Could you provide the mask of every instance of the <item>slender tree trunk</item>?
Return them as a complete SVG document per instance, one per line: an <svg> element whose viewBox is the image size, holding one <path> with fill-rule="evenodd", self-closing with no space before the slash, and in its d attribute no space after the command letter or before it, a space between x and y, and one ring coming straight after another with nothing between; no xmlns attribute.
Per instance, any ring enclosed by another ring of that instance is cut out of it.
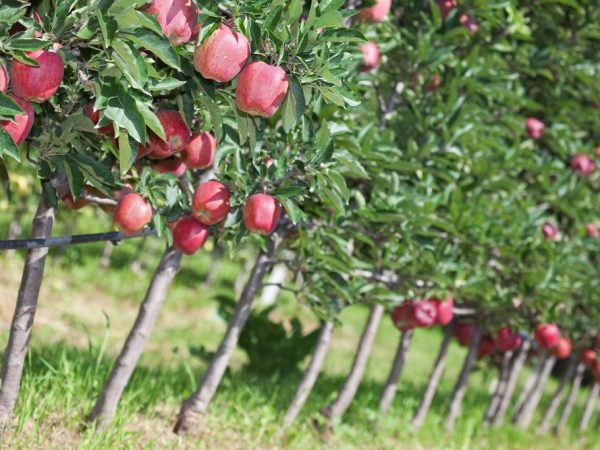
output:
<svg viewBox="0 0 600 450"><path fill-rule="evenodd" d="M538 433L544 433L548 431L559 407L561 402L564 389L567 384L572 378L574 374L577 363L575 358L571 356L567 369L561 378L559 385L553 395L549 406L538 429Z"/></svg>
<svg viewBox="0 0 600 450"><path fill-rule="evenodd" d="M288 427L294 422L307 400L315 384L324 362L330 343L334 328L333 322L327 321L322 326L318 341L313 351L310 362L304 374L304 376L284 417L284 426Z"/></svg>
<svg viewBox="0 0 600 450"><path fill-rule="evenodd" d="M144 300L141 304L136 320L114 365L106 383L87 419L88 422L96 423L98 429L104 428L113 418L120 398L130 379L153 328L161 307L180 265L182 253L173 248L167 248L155 272L151 283L148 289Z"/></svg>
<svg viewBox="0 0 600 450"><path fill-rule="evenodd" d="M100 266L102 270L107 270L110 266L111 256L113 251L114 245L111 241L107 241L104 246L100 260Z"/></svg>
<svg viewBox="0 0 600 450"><path fill-rule="evenodd" d="M392 403L396 393L398 383L410 344L413 334L413 329L403 332L401 335L395 357L390 372L389 376L384 386L380 400L379 406L382 414L386 414L388 411Z"/></svg>
<svg viewBox="0 0 600 450"><path fill-rule="evenodd" d="M13 216L9 225L7 237L8 240L12 240L17 239L20 234L21 234L22 228L21 224L23 219L23 216L27 209L27 203L25 200L21 199ZM7 258L11 258L14 254L16 250L6 250L4 254Z"/></svg>
<svg viewBox="0 0 600 450"><path fill-rule="evenodd" d="M535 387L535 384L539 377L543 369L543 365L545 360L543 352L538 358L536 364L534 368L528 377L523 388L515 406L514 411L513 420L512 418L513 423L516 422L516 418L521 415L521 411L530 397Z"/></svg>
<svg viewBox="0 0 600 450"><path fill-rule="evenodd" d="M432 371L427 385L418 407L412 419L411 423L412 427L416 430L420 429L424 422L432 403L435 393L436 392L444 370L447 353L447 351L453 335L453 326L450 325L444 328L444 336Z"/></svg>
<svg viewBox="0 0 600 450"><path fill-rule="evenodd" d="M369 356L370 355L380 321L384 311L384 307L380 304L374 304L371 308L369 316L365 325L353 363L351 370L337 396L335 400L321 411L324 416L330 419L330 425L336 420L340 419L344 414L352 402L355 396L363 376Z"/></svg>
<svg viewBox="0 0 600 450"><path fill-rule="evenodd" d="M558 422L554 430L556 433L561 432L564 428L570 416L576 401L577 395L579 391L583 378L585 371L585 365L582 363L578 363L576 371L566 403Z"/></svg>
<svg viewBox="0 0 600 450"><path fill-rule="evenodd" d="M130 266L130 270L135 274L141 273L144 267L145 261L149 256L146 250L147 238L143 238L138 241L136 251L136 257Z"/></svg>
<svg viewBox="0 0 600 450"><path fill-rule="evenodd" d="M594 409L600 389L600 382L595 381L589 392L580 424L579 428L579 432L582 433L586 431L594 411Z"/></svg>
<svg viewBox="0 0 600 450"><path fill-rule="evenodd" d="M49 252L46 248L28 250L11 326L8 344L5 350L2 371L2 381L0 389L0 426L2 430L10 424L15 403L18 396L24 363L32 331L33 323L37 308L39 293L43 277L46 257ZM32 224L32 238L49 238L53 229L55 210L47 205L42 194Z"/></svg>
<svg viewBox="0 0 600 450"><path fill-rule="evenodd" d="M459 377L456 383L451 396L448 416L445 425L447 431L449 432L453 430L461 409L462 402L465 394L468 380L469 377L477 358L478 349L482 334L482 330L481 326L477 326L475 333L473 337Z"/></svg>
<svg viewBox="0 0 600 450"><path fill-rule="evenodd" d="M207 274L203 283L205 289L211 286L216 278L218 273L221 259L223 255L223 249L221 246L217 246L213 252L213 258L209 267Z"/></svg>
<svg viewBox="0 0 600 450"><path fill-rule="evenodd" d="M269 276L268 281L269 286L265 287L260 298L259 304L265 306L270 306L275 302L280 291L280 286L284 284L288 273L287 267L283 264L279 264L274 266Z"/></svg>
<svg viewBox="0 0 600 450"><path fill-rule="evenodd" d="M488 406L488 408L484 416L484 424L489 425L492 421L498 410L503 393L506 391L510 374L510 365L513 353L511 350L504 353L499 371L499 376L497 386Z"/></svg>
<svg viewBox="0 0 600 450"><path fill-rule="evenodd" d="M496 426L502 423L517 384L518 378L525 364L529 350L531 346L531 342L526 339L518 350L510 369L506 390L500 395L500 399L498 409L492 420L492 425Z"/></svg>
<svg viewBox="0 0 600 450"><path fill-rule="evenodd" d="M252 304L258 292L261 288L265 274L273 259L282 240L280 233L276 232L269 243L267 250L259 253L251 273L231 318L226 332L213 359L203 376L196 391L187 399L183 402L174 429L175 434L182 434L194 426L199 419L199 415L206 411L221 381L236 347L241 333L250 314Z"/></svg>
<svg viewBox="0 0 600 450"><path fill-rule="evenodd" d="M522 428L527 428L530 424L544 392L544 388L556 362L556 358L550 354L546 353L544 357L544 361L540 375L535 384L532 393L525 403L521 413L515 423Z"/></svg>
<svg viewBox="0 0 600 450"><path fill-rule="evenodd" d="M254 262L252 258L247 258L244 263L242 270L236 279L234 283L234 290L236 297L241 297L245 284L246 280L246 274L252 270Z"/></svg>

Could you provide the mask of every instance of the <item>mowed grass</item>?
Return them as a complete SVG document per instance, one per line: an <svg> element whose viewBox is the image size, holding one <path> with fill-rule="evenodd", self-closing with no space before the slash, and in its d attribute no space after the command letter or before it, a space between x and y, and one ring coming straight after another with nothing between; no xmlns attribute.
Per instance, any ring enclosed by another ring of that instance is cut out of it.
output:
<svg viewBox="0 0 600 450"><path fill-rule="evenodd" d="M399 337L386 316L382 322L362 385L347 415L326 442L313 424L319 409L332 400L347 374L368 310L359 305L348 308L341 316L342 325L335 330L333 343L317 385L295 427L284 432L279 424L301 376L300 370L284 376L277 373L258 375L247 371L245 354L238 350L210 408L196 431L181 439L171 432L181 401L193 391L208 361L198 356L216 349L226 327L217 310L220 296L233 296L235 283L246 259L254 257L248 250L232 260L225 256L215 260L208 251L185 259L139 365L121 401L115 421L106 431L98 434L83 427L85 414L89 411L131 326L163 247L157 239L148 239L143 245L138 241L124 242L113 250L111 267L105 272L98 267L103 244L74 247L60 251L53 250L48 263L15 419L15 427L2 444L2 448L83 449L173 448L198 449L455 449L553 449L600 448L600 435L597 430L580 437L576 431L588 389L581 391L567 430L560 436L536 435L534 427L524 432L508 425L493 430L480 426L496 371L481 362L471 378L455 433L445 434L443 425L449 396L466 352L452 343L443 382L424 428L414 435L407 425L419 401L441 339L440 330L418 330L415 334L394 404L386 417L378 415L378 398L388 373ZM5 346L22 268L22 252L8 259L0 255L0 319L2 348ZM287 324L292 317L300 316L307 333L319 325L306 308L297 304L289 294L280 295L272 319ZM83 220L69 227L76 232L102 231L109 227L108 218L91 226L84 209ZM131 264L139 257L145 268L137 274L131 271ZM557 381L549 383L540 411L544 408ZM209 270L216 270L216 277L208 287L205 282ZM6 216L0 216L0 229L6 230ZM56 235L64 231L60 219Z"/></svg>

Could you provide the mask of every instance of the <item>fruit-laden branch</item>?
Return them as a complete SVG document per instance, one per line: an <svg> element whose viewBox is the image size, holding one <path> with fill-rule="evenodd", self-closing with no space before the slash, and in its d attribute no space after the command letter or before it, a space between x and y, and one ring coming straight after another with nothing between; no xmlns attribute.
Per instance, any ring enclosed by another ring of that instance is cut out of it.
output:
<svg viewBox="0 0 600 450"><path fill-rule="evenodd" d="M444 336L427 385L418 407L411 421L411 425L415 431L419 430L423 424L430 408L436 391L442 376L446 359L447 351L453 335L453 325L449 325L444 328Z"/></svg>
<svg viewBox="0 0 600 450"><path fill-rule="evenodd" d="M310 362L306 370L303 378L297 389L284 418L284 426L288 427L294 422L307 400L315 384L324 362L331 340L334 328L333 322L327 321L322 326L318 341L313 351Z"/></svg>
<svg viewBox="0 0 600 450"><path fill-rule="evenodd" d="M351 370L336 398L330 405L324 408L321 412L326 418L330 419L330 426L342 417L352 402L355 396L363 376L366 366L384 310L383 304L374 304L371 308L363 333L360 339Z"/></svg>
<svg viewBox="0 0 600 450"><path fill-rule="evenodd" d="M538 428L538 433L544 433L548 431L559 407L561 402L564 389L569 381L573 377L577 363L576 359L572 356L569 361L567 369L561 378L559 385L552 396L550 404Z"/></svg>
<svg viewBox="0 0 600 450"><path fill-rule="evenodd" d="M473 337L471 341L467 355L466 355L462 369L454 388L451 396L448 415L445 426L447 431L449 432L453 430L457 419L459 415L467 384L469 377L475 363L479 346L483 331L481 326L477 326Z"/></svg>
<svg viewBox="0 0 600 450"><path fill-rule="evenodd" d="M28 251L11 326L8 344L5 350L2 371L2 381L0 389L0 426L3 431L10 423L15 405L19 392L23 368L37 308L40 289L44 273L46 256L48 252L48 248L35 248ZM42 194L32 224L32 233L34 238L42 240L47 238L51 234L54 222L55 213L54 208L47 205Z"/></svg>
<svg viewBox="0 0 600 450"><path fill-rule="evenodd" d="M135 235L126 235L120 232L114 232L55 237L52 238L48 237L38 238L34 237L30 239L12 240L0 240L0 250L7 250L11 249L20 250L27 249L27 250L48 248L99 242L112 242L116 245L123 240L131 239L150 236L156 236L156 231L151 229L147 229Z"/></svg>
<svg viewBox="0 0 600 450"><path fill-rule="evenodd" d="M206 411L219 385L228 366L232 355L238 343L240 335L249 317L253 301L261 287L264 276L283 239L284 230L281 228L273 234L266 250L259 253L251 273L231 318L226 332L209 366L203 376L196 391L187 399L183 403L173 431L177 434L183 434L195 425L200 414Z"/></svg>
<svg viewBox="0 0 600 450"><path fill-rule="evenodd" d="M156 270L143 302L141 304L136 320L114 365L107 381L86 421L96 423L98 429L104 428L113 418L119 401L124 390L127 385L141 355L147 340L151 333L159 312L174 278L180 266L182 253L173 248L166 249Z"/></svg>
<svg viewBox="0 0 600 450"><path fill-rule="evenodd" d="M395 357L391 368L389 376L384 386L379 405L381 413L385 414L388 412L396 393L398 383L410 344L414 330L410 329L402 333L399 342Z"/></svg>
<svg viewBox="0 0 600 450"><path fill-rule="evenodd" d="M510 364L513 353L512 351L506 351L503 356L499 372L498 384L497 385L484 416L484 424L490 424L497 412L500 404L500 400L503 393L506 390L510 373Z"/></svg>
<svg viewBox="0 0 600 450"><path fill-rule="evenodd" d="M566 403L558 422L554 429L554 432L557 433L561 432L564 428L568 419L570 416L576 401L577 395L581 386L581 385L585 371L585 365L580 362L577 366L576 372L567 399Z"/></svg>
<svg viewBox="0 0 600 450"><path fill-rule="evenodd" d="M544 357L544 361L541 372L535 383L529 399L526 401L520 414L515 422L520 427L524 428L528 427L538 406L542 396L544 388L556 362L556 358L550 354L546 353Z"/></svg>
<svg viewBox="0 0 600 450"><path fill-rule="evenodd" d="M594 382L590 390L588 395L579 427L579 432L582 433L586 431L594 411L594 409L600 389L600 382Z"/></svg>
<svg viewBox="0 0 600 450"><path fill-rule="evenodd" d="M495 426L499 425L503 420L513 395L520 374L523 367L524 367L531 344L531 340L525 340L517 351L510 368L506 388L500 395L498 408L492 420L492 425Z"/></svg>

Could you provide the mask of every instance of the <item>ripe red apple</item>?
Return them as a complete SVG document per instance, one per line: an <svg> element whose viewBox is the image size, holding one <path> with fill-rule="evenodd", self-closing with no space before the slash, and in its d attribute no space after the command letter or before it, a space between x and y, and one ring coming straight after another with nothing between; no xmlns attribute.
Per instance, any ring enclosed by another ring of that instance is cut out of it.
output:
<svg viewBox="0 0 600 450"><path fill-rule="evenodd" d="M467 29L471 35L473 35L478 31L479 27L474 17L463 14L459 17L459 21L463 27Z"/></svg>
<svg viewBox="0 0 600 450"><path fill-rule="evenodd" d="M414 327L415 325L412 320L412 301L408 300L394 308L392 312L391 317L393 323L396 328L403 332L404 332Z"/></svg>
<svg viewBox="0 0 600 450"><path fill-rule="evenodd" d="M530 138L535 140L539 139L543 135L545 128L545 124L537 118L530 117L526 121L526 131Z"/></svg>
<svg viewBox="0 0 600 450"><path fill-rule="evenodd" d="M594 172L596 167L594 162L585 154L577 154L572 157L571 162L571 167L574 172L579 175L583 177L591 175Z"/></svg>
<svg viewBox="0 0 600 450"><path fill-rule="evenodd" d="M595 224L587 224L586 227L586 233L588 237L593 238L597 238L600 234L598 228Z"/></svg>
<svg viewBox="0 0 600 450"><path fill-rule="evenodd" d="M276 66L269 65L261 61L255 61L246 66L241 73L236 90L236 102L238 109L251 115L260 116L267 118L272 117L277 111L286 96L289 86L288 77L284 70Z"/></svg>
<svg viewBox="0 0 600 450"><path fill-rule="evenodd" d="M594 152L596 156L600 156L600 146L599 146L595 148Z"/></svg>
<svg viewBox="0 0 600 450"><path fill-rule="evenodd" d="M266 194L254 194L248 198L243 209L243 221L245 226L248 231L269 235L275 230L279 221L281 214L281 208L280 204L276 198Z"/></svg>
<svg viewBox="0 0 600 450"><path fill-rule="evenodd" d="M21 108L24 112L24 114L17 114L14 118L14 122L9 120L4 121L0 121L0 127L9 134L16 145L23 143L28 136L33 126L35 117L32 106L24 100L13 95L11 97Z"/></svg>
<svg viewBox="0 0 600 450"><path fill-rule="evenodd" d="M214 80L218 82L228 82L232 80L239 74L246 64L250 54L250 45L248 40L243 34L233 31L225 25L221 24L218 29L199 46L195 49L193 63L196 70L205 78Z"/></svg>
<svg viewBox="0 0 600 450"><path fill-rule="evenodd" d="M95 111L93 106L93 102L91 102L86 105L85 112L86 116L96 125L100 119L100 111ZM107 124L106 126L98 128L98 133L109 135L113 134L113 126Z"/></svg>
<svg viewBox="0 0 600 450"><path fill-rule="evenodd" d="M434 302L426 300L418 300L413 302L413 309L412 313L414 322L417 327L429 327L435 324L437 319L437 304Z"/></svg>
<svg viewBox="0 0 600 450"><path fill-rule="evenodd" d="M521 339L518 333L514 333L509 326L504 326L498 330L495 341L495 345L498 350L504 353L510 351L514 350L519 347L521 343Z"/></svg>
<svg viewBox="0 0 600 450"><path fill-rule="evenodd" d="M2 93L6 93L8 88L9 82L9 77L8 73L6 69L3 65L0 65L0 92Z"/></svg>
<svg viewBox="0 0 600 450"><path fill-rule="evenodd" d="M597 358L596 352L592 349L584 349L582 352L581 357L581 361L586 367L591 368L594 364L596 362Z"/></svg>
<svg viewBox="0 0 600 450"><path fill-rule="evenodd" d="M535 338L539 345L543 348L547 350L552 348L559 344L560 338L560 332L559 328L556 324L552 323L553 324L541 324L536 327L535 334Z"/></svg>
<svg viewBox="0 0 600 450"><path fill-rule="evenodd" d="M437 298L432 298L428 300L436 305L437 311L436 324L441 325L447 325L452 321L454 313L454 298L448 297L443 301Z"/></svg>
<svg viewBox="0 0 600 450"><path fill-rule="evenodd" d="M363 70L367 71L375 69L378 66L380 54L379 48L376 43L372 42L367 42L360 47L361 51L363 55L363 59L364 63L363 66Z"/></svg>
<svg viewBox="0 0 600 450"><path fill-rule="evenodd" d="M373 6L361 9L357 16L359 20L366 22L374 23L381 22L385 19L389 12L391 8L392 0L376 0Z"/></svg>
<svg viewBox="0 0 600 450"><path fill-rule="evenodd" d="M166 141L162 141L156 134L150 132L149 142L147 146L138 150L138 159L141 151L150 150L148 157L152 159L164 159L184 150L191 139L191 133L189 128L178 111L172 110L160 110L156 114L163 127L165 133Z"/></svg>
<svg viewBox="0 0 600 450"><path fill-rule="evenodd" d="M169 38L173 45L178 45L187 43L192 37L197 27L198 9L192 0L152 0L150 4L146 9L147 13L156 16L164 35Z"/></svg>
<svg viewBox="0 0 600 450"><path fill-rule="evenodd" d="M452 11L453 10L458 7L458 3L457 0L436 0L436 3L440 11L440 15L444 21L447 17Z"/></svg>
<svg viewBox="0 0 600 450"><path fill-rule="evenodd" d="M481 338L478 349L478 355L477 353L478 358L484 358L490 355L494 352L495 348L495 343L493 338L489 334L485 334Z"/></svg>
<svg viewBox="0 0 600 450"><path fill-rule="evenodd" d="M206 241L209 234L207 226L201 223L193 217L190 216L179 219L173 229L173 243L176 248L187 255L192 255L202 248Z"/></svg>
<svg viewBox="0 0 600 450"><path fill-rule="evenodd" d="M35 67L27 65L17 60L12 60L10 67L10 77L12 84L13 93L17 96L34 103L42 103L46 101L55 94L62 81L64 70L64 64L60 56L54 52L43 50L39 50L34 52L27 52L26 55L38 63L40 67Z"/></svg>
<svg viewBox="0 0 600 450"><path fill-rule="evenodd" d="M548 221L543 224L542 229L542 233L545 239L550 240L556 240L558 237L559 233L559 229L557 225L551 222Z"/></svg>
<svg viewBox="0 0 600 450"><path fill-rule="evenodd" d="M116 207L113 215L113 219L115 223L125 235L133 235L141 231L152 220L152 208L149 202L138 194L134 193L129 193L122 197Z"/></svg>
<svg viewBox="0 0 600 450"><path fill-rule="evenodd" d="M563 338L561 337L557 345L552 348L553 355L559 359L565 359L570 355L572 348L571 342L569 338Z"/></svg>
<svg viewBox="0 0 600 450"><path fill-rule="evenodd" d="M454 330L454 334L457 340L461 346L465 347L469 346L473 337L475 333L475 325L471 323L460 323L455 326Z"/></svg>
<svg viewBox="0 0 600 450"><path fill-rule="evenodd" d="M217 142L214 136L208 132L204 132L204 133L193 135L191 140L181 154L186 166L190 168L205 169L213 165L214 157L216 150Z"/></svg>
<svg viewBox="0 0 600 450"><path fill-rule="evenodd" d="M176 157L169 158L152 162L152 168L156 171L160 173L167 174L172 174L176 176L176 177L180 177L186 172L187 168L184 162L180 158Z"/></svg>
<svg viewBox="0 0 600 450"><path fill-rule="evenodd" d="M440 87L441 83L441 78L439 74L435 73L429 77L428 82L425 87L426 92L433 92L437 90Z"/></svg>
<svg viewBox="0 0 600 450"><path fill-rule="evenodd" d="M230 193L226 186L216 181L209 181L199 185L195 190L192 201L192 211L195 218L206 225L213 225L223 220L228 214L230 210Z"/></svg>

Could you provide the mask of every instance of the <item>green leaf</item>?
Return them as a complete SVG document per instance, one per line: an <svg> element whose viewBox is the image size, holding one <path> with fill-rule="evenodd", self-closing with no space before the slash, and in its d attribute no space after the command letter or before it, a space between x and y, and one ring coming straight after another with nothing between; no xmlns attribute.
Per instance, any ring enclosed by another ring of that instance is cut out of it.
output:
<svg viewBox="0 0 600 450"><path fill-rule="evenodd" d="M10 187L10 182L9 175L4 162L0 158L0 184L5 192L9 201L11 201L12 197Z"/></svg>
<svg viewBox="0 0 600 450"><path fill-rule="evenodd" d="M51 42L45 41L40 39L30 38L16 38L18 39L13 39L6 42L5 47L8 50L33 51L39 50L47 47L51 45Z"/></svg>
<svg viewBox="0 0 600 450"><path fill-rule="evenodd" d="M158 82L154 82L154 80L150 80L150 84L149 89L152 91L170 91L185 85L188 83L185 81L179 80L175 78L168 77Z"/></svg>
<svg viewBox="0 0 600 450"><path fill-rule="evenodd" d="M283 105L283 123L285 131L288 132L293 128L303 115L305 110L305 100L303 90L300 84L294 79L292 79L289 90Z"/></svg>
<svg viewBox="0 0 600 450"><path fill-rule="evenodd" d="M164 130L160 121L154 112L150 108L149 106L142 102L136 99L136 104L144 119L146 126L156 134L163 142L166 138Z"/></svg>
<svg viewBox="0 0 600 450"><path fill-rule="evenodd" d="M0 128L0 158L4 158L4 155L10 156L12 158L19 163L21 161L19 151L13 140L7 132Z"/></svg>
<svg viewBox="0 0 600 450"><path fill-rule="evenodd" d="M131 86L144 92L148 78L148 74L145 62L139 53L139 51L129 44L116 37L112 43L113 52L112 53L112 58L115 63L129 82Z"/></svg>
<svg viewBox="0 0 600 450"><path fill-rule="evenodd" d="M119 163L120 173L123 177L135 162L137 155L137 151L131 147L130 141L129 137L127 133L120 133L118 138L119 148Z"/></svg>
<svg viewBox="0 0 600 450"><path fill-rule="evenodd" d="M175 69L180 71L181 69L179 57L169 41L169 40L162 36L145 29L141 29L132 34L123 32L122 37L128 39L136 46L144 48L152 53L167 65Z"/></svg>
<svg viewBox="0 0 600 450"><path fill-rule="evenodd" d="M81 171L78 166L77 162L68 157L64 159L64 166L70 191L73 197L76 198L80 196L82 192L84 184L84 177Z"/></svg>
<svg viewBox="0 0 600 450"><path fill-rule="evenodd" d="M15 117L13 116L24 114L24 112L16 102L10 97L0 92L0 117L4 120L11 119Z"/></svg>
<svg viewBox="0 0 600 450"><path fill-rule="evenodd" d="M136 100L125 93L117 97L113 97L108 100L106 109L104 111L104 116L108 119L113 121L121 128L126 129L130 136L139 143L145 144L147 140L146 123L143 115L138 108Z"/></svg>
<svg viewBox="0 0 600 450"><path fill-rule="evenodd" d="M292 0L288 8L288 17L287 24L293 24L298 20L302 14L303 10L303 0Z"/></svg>
<svg viewBox="0 0 600 450"><path fill-rule="evenodd" d="M284 208L293 224L297 224L297 223L305 218L304 214L297 205L294 201L287 197L277 197L281 204Z"/></svg>
<svg viewBox="0 0 600 450"><path fill-rule="evenodd" d="M343 18L342 14L337 11L330 11L317 18L314 25L314 28L341 28L343 25Z"/></svg>

